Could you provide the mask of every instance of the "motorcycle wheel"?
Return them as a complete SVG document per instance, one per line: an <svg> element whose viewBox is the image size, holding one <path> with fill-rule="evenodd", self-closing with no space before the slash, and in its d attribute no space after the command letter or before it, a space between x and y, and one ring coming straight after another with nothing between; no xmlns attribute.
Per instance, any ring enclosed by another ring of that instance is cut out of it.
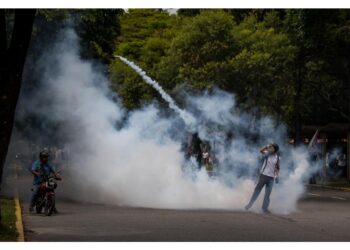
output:
<svg viewBox="0 0 350 250"><path fill-rule="evenodd" d="M52 214L55 203L55 201L54 196L51 196L47 198L47 201L45 210L46 216L51 216Z"/></svg>
<svg viewBox="0 0 350 250"><path fill-rule="evenodd" d="M41 213L43 208L42 201L43 200L39 199L38 200L36 203L36 213L39 214Z"/></svg>

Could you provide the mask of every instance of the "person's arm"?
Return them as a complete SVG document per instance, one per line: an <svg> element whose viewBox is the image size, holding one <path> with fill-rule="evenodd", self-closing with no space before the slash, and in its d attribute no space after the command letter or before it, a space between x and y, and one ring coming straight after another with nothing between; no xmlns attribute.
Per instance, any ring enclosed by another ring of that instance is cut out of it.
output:
<svg viewBox="0 0 350 250"><path fill-rule="evenodd" d="M260 149L260 153L262 154L266 154L267 148L268 150L268 145L265 146L261 148Z"/></svg>
<svg viewBox="0 0 350 250"><path fill-rule="evenodd" d="M56 168L52 165L50 165L51 171L56 179L58 180L62 180L62 178L59 173L60 172L56 171Z"/></svg>
<svg viewBox="0 0 350 250"><path fill-rule="evenodd" d="M57 180L62 180L62 178L59 173L55 172L54 175Z"/></svg>
<svg viewBox="0 0 350 250"><path fill-rule="evenodd" d="M280 168L278 167L275 171L275 176L278 177L279 176Z"/></svg>
<svg viewBox="0 0 350 250"><path fill-rule="evenodd" d="M31 173L36 176L40 176L41 175L40 166L38 167L37 163L35 161L32 165L31 169Z"/></svg>
<svg viewBox="0 0 350 250"><path fill-rule="evenodd" d="M36 176L40 176L41 175L40 171L32 171L32 174Z"/></svg>
<svg viewBox="0 0 350 250"><path fill-rule="evenodd" d="M276 165L275 174L276 179L279 175L280 169L280 162L278 157L277 167Z"/></svg>

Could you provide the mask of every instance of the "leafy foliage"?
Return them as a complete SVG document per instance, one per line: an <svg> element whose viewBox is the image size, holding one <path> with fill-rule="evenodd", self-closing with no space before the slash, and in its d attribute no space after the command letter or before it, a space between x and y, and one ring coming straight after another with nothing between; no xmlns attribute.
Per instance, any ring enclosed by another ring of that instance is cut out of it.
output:
<svg viewBox="0 0 350 250"><path fill-rule="evenodd" d="M137 63L152 77L158 81L182 105L179 92L190 90L194 92L219 88L235 94L237 101L241 108L253 110L257 116L265 114L274 115L279 122L286 122L290 127L294 127L297 120L299 124L315 124L320 125L332 122L350 122L350 56L350 10L335 10L290 9L286 10L260 9L227 9L223 10L193 9L179 9L175 16L162 9L102 10L39 10L34 31L34 40L40 50L42 42L50 44L59 30L68 25L74 26L81 37L82 57L101 60L108 68L112 89L118 93L127 109L134 109L154 101L163 102L158 93L144 82L136 73L118 60L112 58L113 54L121 55ZM32 50L33 54L37 54L37 50Z"/></svg>
<svg viewBox="0 0 350 250"><path fill-rule="evenodd" d="M167 91L176 96L179 89L208 90L218 87L235 94L241 107L254 110L258 116L262 114L269 114L293 127L296 120L305 124L316 124L320 125L331 122L350 122L350 84L349 44L350 10L304 10L300 9L284 10L254 10L250 9L230 10L180 9L177 15L171 15L161 10L130 10L121 17L121 34L117 39L115 52L133 60L146 70L148 74L158 80ZM110 73L114 88L119 94L128 108L136 108L159 97L149 86L145 85L137 75L117 60L110 64Z"/></svg>

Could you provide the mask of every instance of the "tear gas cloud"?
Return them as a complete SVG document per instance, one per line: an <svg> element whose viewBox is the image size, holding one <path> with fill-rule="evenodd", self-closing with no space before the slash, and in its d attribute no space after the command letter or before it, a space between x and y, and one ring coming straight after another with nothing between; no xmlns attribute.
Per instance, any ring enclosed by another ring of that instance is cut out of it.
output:
<svg viewBox="0 0 350 250"><path fill-rule="evenodd" d="M297 201L304 191L303 182L312 171L305 148L292 148L286 144L287 138L285 125L276 126L272 118L268 117L253 121L253 116L238 110L236 106L234 96L221 90L186 96L185 109L178 108L171 97L163 90L159 84L150 78L135 64L120 58L139 73L143 74L143 79L160 91L162 96L179 115L162 115L156 102L131 112L126 112L122 106L120 100L110 91L108 79L89 62L79 59L79 40L73 30L67 29L62 34L63 38L54 47L44 53L38 64L42 80L40 90L33 96L23 98L27 111L42 115L49 120L60 124L64 129L70 153L69 166L63 171L63 176L68 176L61 186L68 186L76 192L67 192L61 195L71 195L73 199L120 205L159 208L184 209L218 209L241 210L248 201L254 189L254 181L251 177L259 165L259 147L271 142L277 142L283 155L281 157L281 181L274 189L271 196L271 211L278 213L289 213L296 210ZM195 170L195 161L186 161L181 148L182 143L187 140L188 133L187 129L194 124L201 139L211 142L219 162L219 175L215 178L210 178L204 168L200 171ZM254 208L257 212L261 206L262 194ZM228 132L234 136L228 137Z"/></svg>
<svg viewBox="0 0 350 250"><path fill-rule="evenodd" d="M123 57L119 56L115 56L113 57L118 58L122 61L128 65L138 73L143 79L143 80L157 90L165 101L169 104L169 107L175 111L182 118L185 123L187 129L192 131L193 129L194 131L195 122L195 118L189 113L184 110L180 109L175 103L173 99L167 94L159 84L159 83L149 77L139 66Z"/></svg>

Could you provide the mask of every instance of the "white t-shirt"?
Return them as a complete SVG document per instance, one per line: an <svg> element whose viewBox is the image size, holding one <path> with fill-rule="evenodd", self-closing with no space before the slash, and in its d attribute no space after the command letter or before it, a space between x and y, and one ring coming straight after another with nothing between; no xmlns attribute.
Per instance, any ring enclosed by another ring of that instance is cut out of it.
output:
<svg viewBox="0 0 350 250"><path fill-rule="evenodd" d="M280 162L280 157L276 154L267 155L269 154L267 153L266 153L263 155L268 157L263 161L263 162L260 173L266 176L273 177L275 177L275 172L276 166L278 159L278 157ZM265 166L266 163L266 168ZM267 164L266 162L267 160Z"/></svg>

